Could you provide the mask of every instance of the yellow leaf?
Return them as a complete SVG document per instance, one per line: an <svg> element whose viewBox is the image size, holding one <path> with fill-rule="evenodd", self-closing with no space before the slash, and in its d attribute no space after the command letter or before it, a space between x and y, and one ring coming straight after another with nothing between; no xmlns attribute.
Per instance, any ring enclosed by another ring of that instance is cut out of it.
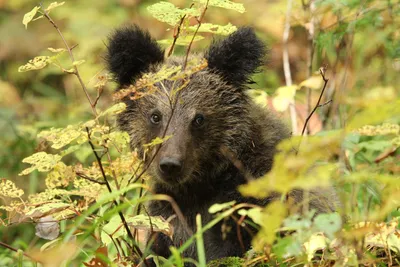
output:
<svg viewBox="0 0 400 267"><path fill-rule="evenodd" d="M185 36L179 36L179 37L176 41L176 45L188 46L192 41L192 38L194 43L201 40L205 38L204 37L199 35L196 35L194 39L193 39L193 35L187 35ZM163 44L169 45L173 43L173 39L162 39L164 40L159 40L158 43Z"/></svg>
<svg viewBox="0 0 400 267"><path fill-rule="evenodd" d="M252 98L255 103L262 107L267 107L268 95L265 91L256 89L249 89L251 90L247 90L247 94Z"/></svg>
<svg viewBox="0 0 400 267"><path fill-rule="evenodd" d="M23 22L22 22L25 26L27 30L27 27L28 23L32 21L32 20L36 14L37 12L40 8L39 6L35 6L31 11L25 14L23 18Z"/></svg>
<svg viewBox="0 0 400 267"><path fill-rule="evenodd" d="M208 2L208 6L214 6L223 8L236 11L240 13L244 13L245 11L244 5L240 3L236 3L228 0L197 0L195 1L198 2L205 4Z"/></svg>
<svg viewBox="0 0 400 267"><path fill-rule="evenodd" d="M276 91L276 96L273 98L272 103L275 109L278 111L282 112L286 110L293 101L298 87L297 85L291 85L293 86L289 86L279 87Z"/></svg>
<svg viewBox="0 0 400 267"><path fill-rule="evenodd" d="M67 128L52 128L49 130L43 131L38 134L38 138L43 138L53 143L51 147L57 149L59 149L69 144L76 139L82 135L86 133L84 132L83 132L75 126L68 125Z"/></svg>
<svg viewBox="0 0 400 267"><path fill-rule="evenodd" d="M48 50L54 53L58 53L66 51L68 51L64 48L59 48L57 49L49 47Z"/></svg>
<svg viewBox="0 0 400 267"><path fill-rule="evenodd" d="M5 179L1 179L0 182L0 195L6 197L16 198L21 197L24 193L22 189L17 188L15 184L11 181Z"/></svg>
<svg viewBox="0 0 400 267"><path fill-rule="evenodd" d="M51 170L61 159L62 157L58 155L47 154L46 152L38 152L22 160L22 162L31 164L32 166L26 169L19 174L20 175L26 175L37 169L38 171L43 172L47 172Z"/></svg>
<svg viewBox="0 0 400 267"><path fill-rule="evenodd" d="M198 30L198 32L205 32L222 35L228 35L236 31L237 29L238 28L230 23L224 26L222 25L217 25L210 23L202 23ZM191 26L187 29L191 31L196 31L198 27L199 26Z"/></svg>
<svg viewBox="0 0 400 267"><path fill-rule="evenodd" d="M33 70L37 70L41 69L45 67L50 63L51 63L51 58L48 56L38 56L33 59L29 60L28 63L18 68L18 72L25 72Z"/></svg>
<svg viewBox="0 0 400 267"><path fill-rule="evenodd" d="M168 135L163 138L157 137L153 139L150 143L142 145L144 146L142 147L148 148L161 144L167 140L172 137L172 135Z"/></svg>
<svg viewBox="0 0 400 267"><path fill-rule="evenodd" d="M322 89L323 84L323 80L321 76L319 75L314 75L299 84L299 87L304 87L317 90L318 89Z"/></svg>
<svg viewBox="0 0 400 267"><path fill-rule="evenodd" d="M49 12L53 9L57 7L61 6L65 4L65 2L59 2L61 3L56 2L52 2L45 10L47 12Z"/></svg>

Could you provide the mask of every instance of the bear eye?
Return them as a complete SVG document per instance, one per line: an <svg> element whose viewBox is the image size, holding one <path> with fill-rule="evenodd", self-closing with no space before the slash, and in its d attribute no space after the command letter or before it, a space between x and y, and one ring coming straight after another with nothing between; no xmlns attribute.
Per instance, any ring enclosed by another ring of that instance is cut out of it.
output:
<svg viewBox="0 0 400 267"><path fill-rule="evenodd" d="M197 114L194 119L193 122L193 124L197 127L201 127L204 123L205 120L204 115L200 114Z"/></svg>
<svg viewBox="0 0 400 267"><path fill-rule="evenodd" d="M151 123L152 123L156 125L158 125L161 121L161 115L157 113L153 113L153 115L152 113L150 119Z"/></svg>

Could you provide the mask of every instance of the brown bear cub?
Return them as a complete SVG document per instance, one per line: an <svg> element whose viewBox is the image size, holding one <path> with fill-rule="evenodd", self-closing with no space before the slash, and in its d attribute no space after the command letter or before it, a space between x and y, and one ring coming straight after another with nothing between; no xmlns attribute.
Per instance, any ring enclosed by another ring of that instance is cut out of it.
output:
<svg viewBox="0 0 400 267"><path fill-rule="evenodd" d="M155 84L160 90L135 100L126 97L127 108L119 117L118 122L121 129L129 133L131 140L131 148L143 156L144 152L143 144L149 144L155 137L172 136L159 147L147 153L145 157L152 188L155 193L169 195L176 201L184 216L191 233L196 231L195 214L201 214L202 224L207 224L213 217L207 210L212 204L226 202L234 200L238 203L251 203L264 206L272 199L261 200L243 197L237 190L238 186L246 183L246 173L255 178L262 176L271 169L276 145L283 139L289 137L290 132L286 126L272 114L254 104L246 93L247 85L251 77L263 63L266 51L264 44L256 36L251 28L244 27L239 29L222 41L213 42L204 54L191 55L191 58L205 58L209 64L206 68L192 74L189 82L180 92L172 111L168 95L174 85L169 79ZM109 69L122 89L131 85L145 73L157 72L161 67L183 65L184 57L171 57L164 59L164 52L147 32L136 26L128 26L115 31L109 39L108 52L106 58ZM239 241L235 221L224 222L232 227L223 237L220 224L205 232L204 241L207 261L228 256L240 256L250 248L252 236L247 230L241 229L241 241ZM181 220L176 217L170 221L174 228L173 240L162 234L158 235L152 248L156 254L166 257L170 256L169 245L178 247L190 237ZM155 201L150 203L147 210L153 216L159 215L166 219L176 214L168 202ZM192 244L184 253L185 257L197 259L197 248ZM322 211L331 209L317 201L311 201L310 207ZM301 200L301 192L294 192L294 199ZM224 153L234 155L235 162ZM240 161L241 171L236 167Z"/></svg>

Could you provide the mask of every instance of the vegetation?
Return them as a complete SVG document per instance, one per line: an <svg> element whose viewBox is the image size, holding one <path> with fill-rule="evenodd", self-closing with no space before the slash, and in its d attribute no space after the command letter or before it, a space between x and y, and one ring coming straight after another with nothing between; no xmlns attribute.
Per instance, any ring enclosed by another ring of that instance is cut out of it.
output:
<svg viewBox="0 0 400 267"><path fill-rule="evenodd" d="M264 207L250 207L235 203L217 203L208 210L215 215L215 219L204 226L197 217L198 231L179 248L171 248L173 256L168 259L154 258L162 266L184 266L181 252L190 244L196 241L199 257L194 264L205 267L202 233L225 218L236 218L237 224L260 229L253 241L253 249L242 258L232 258L209 263L209 266L290 266L294 265L331 266L393 266L400 265L400 97L400 2L391 0L355 0L249 1L207 0L158 2L152 1L88 1L48 2L35 6L35 1L0 1L0 31L3 37L0 46L0 123L2 127L0 163L0 247L0 265L11 266L107 266L128 266L141 263L145 257L151 257L145 241L146 233L151 230L173 235L173 230L163 218L147 216L143 204L150 200L165 200L174 205L174 200L167 196L150 194L147 184L146 169L136 154L129 149L129 136L115 128L115 116L126 107L117 101L129 93L122 90L114 94L115 85L105 69L102 57L105 49L104 42L112 29L128 21L138 21L157 35L166 49L166 56L189 53L207 45L214 35L229 35L240 25L252 24L272 47L268 68L254 77L256 84L250 93L256 102L271 109L291 125L293 137L279 145L280 152L270 173L239 188L243 195L264 198L273 191L287 196L292 189L304 189L306 199L313 196L307 192L316 187L336 187L342 205L337 213L316 215L305 204L300 211L297 204L289 196ZM151 93L154 83L163 79L188 80L191 74L206 67L206 62L193 62L186 60L184 68L165 69L141 79L131 87L141 94ZM146 148L153 149L166 138L153 140ZM174 206L178 217L180 207Z"/></svg>

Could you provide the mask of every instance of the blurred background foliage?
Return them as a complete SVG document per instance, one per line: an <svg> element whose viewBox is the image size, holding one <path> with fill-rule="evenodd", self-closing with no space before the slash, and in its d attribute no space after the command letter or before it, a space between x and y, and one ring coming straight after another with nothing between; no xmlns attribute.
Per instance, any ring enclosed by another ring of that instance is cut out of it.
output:
<svg viewBox="0 0 400 267"><path fill-rule="evenodd" d="M287 44L291 74L294 84L299 84L311 77L322 66L327 66L326 76L329 80L323 102L333 101L319 109L310 122L310 132L343 128L356 113L369 106L392 101L399 98L400 82L400 0L316 0L312 9L304 3L308 1L294 0L289 13L291 27L289 32ZM35 137L41 130L53 127L62 127L92 118L90 108L75 77L61 72L58 68L51 66L39 71L18 73L18 67L25 64L28 60L40 55L51 55L48 47L58 48L64 46L51 24L43 21L30 23L27 31L22 23L22 16L38 4L35 0L0 0L0 154L0 176L13 181L28 194L43 190L43 174L34 172L27 176L17 176L27 166L20 161L35 152L49 149ZM52 10L52 16L62 30L70 45L78 45L73 49L76 60L86 60L80 67L80 73L91 94L96 95L95 85L98 76L106 73L103 56L106 48L107 37L114 28L127 23L136 23L149 30L157 40L172 38L173 29L167 25L154 19L147 10L147 6L159 2L147 0L117 0L91 1L68 0L63 7ZM252 25L269 45L270 51L267 67L255 77L258 99L272 107L277 88L287 85L283 69L283 52L285 45L282 40L285 27L288 0L242 0L247 12L242 14L232 11L213 8L208 10L204 21L224 25L228 23L238 26ZM370 164L388 148L389 141L380 137L360 137L349 138L347 145L351 147L364 141L364 146L357 146L349 164L356 167L355 161ZM294 96L300 130L307 115L307 90L300 85ZM98 105L101 110L112 104L113 85L109 84ZM400 173L398 154L384 170L392 173ZM193 51L201 51L210 43L212 36L204 34L209 37L193 44ZM321 87L311 90L310 99L313 107L319 96ZM6 244L18 234L11 230L7 233L0 231ZM171 0L175 5L183 8L190 6L191 0ZM65 68L71 65L66 52L59 59ZM280 113L283 118L290 120L289 110ZM33 235L33 229L24 231L24 235ZM184 49L177 47L176 52L184 53ZM87 157L80 155L83 163ZM51 1L43 1L46 7ZM309 40L311 30L313 40ZM363 149L369 152L360 154Z"/></svg>

